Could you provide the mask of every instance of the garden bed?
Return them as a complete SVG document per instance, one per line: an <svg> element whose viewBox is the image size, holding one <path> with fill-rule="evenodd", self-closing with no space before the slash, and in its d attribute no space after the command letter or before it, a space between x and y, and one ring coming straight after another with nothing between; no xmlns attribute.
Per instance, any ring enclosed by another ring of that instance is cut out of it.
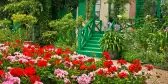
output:
<svg viewBox="0 0 168 84"><path fill-rule="evenodd" d="M15 84L13 83L20 84L56 84L54 83L63 84L99 84L107 83L119 84L123 84L138 83L142 84L146 83L147 80L150 75L149 71L154 68L152 66L148 65L147 67L148 71L146 72L141 71L142 67L140 61L138 60L134 60L132 64L128 64L125 60L118 60L117 63L115 61L111 60L110 61L110 57L109 53L105 52L103 54L104 57L98 60L97 58L88 57L83 55L80 55L67 48L64 50L60 48L55 48L54 46L50 45L42 47L41 47L37 44L24 44L19 40L15 40L17 41L11 43L9 42L5 42L3 47L2 45L1 48L1 52L2 52L0 56L1 57L0 66L0 82L3 84Z"/></svg>

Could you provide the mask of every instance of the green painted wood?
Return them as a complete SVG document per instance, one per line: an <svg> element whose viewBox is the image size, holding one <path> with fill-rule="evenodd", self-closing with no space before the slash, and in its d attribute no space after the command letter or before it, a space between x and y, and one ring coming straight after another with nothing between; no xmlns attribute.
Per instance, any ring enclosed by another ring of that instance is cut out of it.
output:
<svg viewBox="0 0 168 84"><path fill-rule="evenodd" d="M144 0L136 0L136 18L138 18L142 17L143 13Z"/></svg>
<svg viewBox="0 0 168 84"><path fill-rule="evenodd" d="M80 54L89 55L87 56L92 56L92 52L94 52L98 57L102 57L102 51L100 47L100 42L99 42L101 38L102 38L104 34L102 32L102 21L100 20L98 20L95 18L91 19L84 27L85 28L80 28L78 31L78 48L77 52Z"/></svg>
<svg viewBox="0 0 168 84"><path fill-rule="evenodd" d="M160 18L161 16L161 0L157 0L157 17Z"/></svg>
<svg viewBox="0 0 168 84"><path fill-rule="evenodd" d="M86 16L86 0L79 0L78 11L78 16L82 16L85 20Z"/></svg>

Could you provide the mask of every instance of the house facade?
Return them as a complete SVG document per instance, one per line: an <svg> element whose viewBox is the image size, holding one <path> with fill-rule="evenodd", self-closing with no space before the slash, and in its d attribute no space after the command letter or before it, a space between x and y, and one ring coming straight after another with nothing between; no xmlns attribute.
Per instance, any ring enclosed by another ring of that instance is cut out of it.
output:
<svg viewBox="0 0 168 84"><path fill-rule="evenodd" d="M126 15L128 18L134 18L141 17L143 10L142 8L144 3L144 0L129 0L129 3L125 5L125 9ZM108 16L110 16L109 13L109 4L106 2L109 0L97 0L97 2L96 2L94 10L95 12L94 11L95 15L96 15L103 21L103 25L107 24L107 23L109 20ZM85 19L86 15L86 0L79 0L78 13L77 15L79 16L82 15ZM165 1L167 0L157 0L156 9L157 12L156 13L157 17L160 17L161 15L161 5L167 2Z"/></svg>

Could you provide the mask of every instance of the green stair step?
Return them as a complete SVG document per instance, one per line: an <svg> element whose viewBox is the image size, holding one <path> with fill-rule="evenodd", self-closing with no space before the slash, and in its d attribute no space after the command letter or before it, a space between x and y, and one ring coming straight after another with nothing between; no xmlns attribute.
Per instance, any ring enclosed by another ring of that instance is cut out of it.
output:
<svg viewBox="0 0 168 84"><path fill-rule="evenodd" d="M86 43L86 47L98 47L99 49L100 45L101 44L97 44L93 43L95 44L91 43Z"/></svg>
<svg viewBox="0 0 168 84"><path fill-rule="evenodd" d="M103 37L104 34L93 34L92 37Z"/></svg>
<svg viewBox="0 0 168 84"><path fill-rule="evenodd" d="M85 47L82 49L92 51L99 51L97 52L101 51L100 52L102 51L101 48L97 47L99 48L95 47Z"/></svg>
<svg viewBox="0 0 168 84"><path fill-rule="evenodd" d="M100 37L92 37L89 39L94 40L100 40L102 38Z"/></svg>
<svg viewBox="0 0 168 84"><path fill-rule="evenodd" d="M77 53L85 55L91 57L93 57L93 52L95 53L97 58L101 58L102 56L102 52L89 51L87 50L77 50Z"/></svg>
<svg viewBox="0 0 168 84"><path fill-rule="evenodd" d="M99 44L99 40L89 40L88 43L92 43Z"/></svg>

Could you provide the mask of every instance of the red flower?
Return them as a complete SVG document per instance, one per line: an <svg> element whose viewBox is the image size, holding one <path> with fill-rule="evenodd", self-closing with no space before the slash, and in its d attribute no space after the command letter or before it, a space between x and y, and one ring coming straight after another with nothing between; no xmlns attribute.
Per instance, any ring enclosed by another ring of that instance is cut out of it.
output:
<svg viewBox="0 0 168 84"><path fill-rule="evenodd" d="M64 54L71 54L72 50L71 52L70 48L66 48L64 52Z"/></svg>
<svg viewBox="0 0 168 84"><path fill-rule="evenodd" d="M14 76L23 76L24 74L24 70L21 68L14 68L10 70L10 74Z"/></svg>
<svg viewBox="0 0 168 84"><path fill-rule="evenodd" d="M25 63L27 64L25 65L29 66L30 64L30 66L34 65L34 62L33 61L29 61Z"/></svg>
<svg viewBox="0 0 168 84"><path fill-rule="evenodd" d="M119 60L118 59L117 64L122 64L120 65L127 64L126 60L121 60L123 59Z"/></svg>
<svg viewBox="0 0 168 84"><path fill-rule="evenodd" d="M62 48L58 48L56 52L57 55L59 55L63 54Z"/></svg>
<svg viewBox="0 0 168 84"><path fill-rule="evenodd" d="M2 70L0 70L0 76L2 76L5 72Z"/></svg>
<svg viewBox="0 0 168 84"><path fill-rule="evenodd" d="M105 61L104 63L104 67L107 68L112 67L110 66L114 64L113 63L110 59L110 61Z"/></svg>
<svg viewBox="0 0 168 84"><path fill-rule="evenodd" d="M88 66L85 66L84 64L80 66L80 70L88 70Z"/></svg>
<svg viewBox="0 0 168 84"><path fill-rule="evenodd" d="M110 58L110 54L107 52L103 52L103 56L108 60L112 59Z"/></svg>
<svg viewBox="0 0 168 84"><path fill-rule="evenodd" d="M126 78L128 75L129 74L125 71L121 71L118 75L119 78Z"/></svg>
<svg viewBox="0 0 168 84"><path fill-rule="evenodd" d="M96 65L94 64L90 66L89 69L92 70L96 70Z"/></svg>
<svg viewBox="0 0 168 84"><path fill-rule="evenodd" d="M39 60L41 61L38 61L37 66L42 67L46 67L47 66L47 62L43 60Z"/></svg>
<svg viewBox="0 0 168 84"><path fill-rule="evenodd" d="M52 54L48 52L47 51L44 57L44 59L49 60L47 59L51 58Z"/></svg>
<svg viewBox="0 0 168 84"><path fill-rule="evenodd" d="M33 67L29 67L25 69L24 72L27 76L32 76L37 73L36 72L36 71Z"/></svg>
<svg viewBox="0 0 168 84"><path fill-rule="evenodd" d="M15 40L16 43L20 43L22 41L18 39L19 40Z"/></svg>
<svg viewBox="0 0 168 84"><path fill-rule="evenodd" d="M82 56L77 57L82 60L84 57Z"/></svg>
<svg viewBox="0 0 168 84"><path fill-rule="evenodd" d="M34 81L40 81L40 76L31 76L30 78L30 82L33 84L36 82Z"/></svg>
<svg viewBox="0 0 168 84"><path fill-rule="evenodd" d="M27 51L28 52L23 52L23 55L30 57L33 57L34 56L31 52Z"/></svg>
<svg viewBox="0 0 168 84"><path fill-rule="evenodd" d="M96 61L92 58L90 58L86 61L89 62L93 62Z"/></svg>
<svg viewBox="0 0 168 84"><path fill-rule="evenodd" d="M72 63L73 65L77 65L81 62L77 60L73 60Z"/></svg>
<svg viewBox="0 0 168 84"><path fill-rule="evenodd" d="M131 66L130 64L128 68L129 70L129 71L133 73L136 72L136 73L140 71L142 68L140 64L131 64Z"/></svg>
<svg viewBox="0 0 168 84"><path fill-rule="evenodd" d="M99 75L103 75L104 71L101 69L96 73Z"/></svg>
<svg viewBox="0 0 168 84"><path fill-rule="evenodd" d="M108 72L117 72L118 70L116 66L110 66L112 67L108 68Z"/></svg>
<svg viewBox="0 0 168 84"><path fill-rule="evenodd" d="M4 46L9 46L10 44L10 42L4 42Z"/></svg>
<svg viewBox="0 0 168 84"><path fill-rule="evenodd" d="M153 70L153 66L151 65L147 65L145 66L149 71L152 70Z"/></svg>
<svg viewBox="0 0 168 84"><path fill-rule="evenodd" d="M66 56L65 55L64 60L70 62L70 60L68 56Z"/></svg>
<svg viewBox="0 0 168 84"><path fill-rule="evenodd" d="M56 63L57 65L61 63L61 60L56 60Z"/></svg>
<svg viewBox="0 0 168 84"><path fill-rule="evenodd" d="M0 65L2 65L2 61L0 61Z"/></svg>
<svg viewBox="0 0 168 84"><path fill-rule="evenodd" d="M135 59L134 61L133 59L133 64L141 64L140 61Z"/></svg>

